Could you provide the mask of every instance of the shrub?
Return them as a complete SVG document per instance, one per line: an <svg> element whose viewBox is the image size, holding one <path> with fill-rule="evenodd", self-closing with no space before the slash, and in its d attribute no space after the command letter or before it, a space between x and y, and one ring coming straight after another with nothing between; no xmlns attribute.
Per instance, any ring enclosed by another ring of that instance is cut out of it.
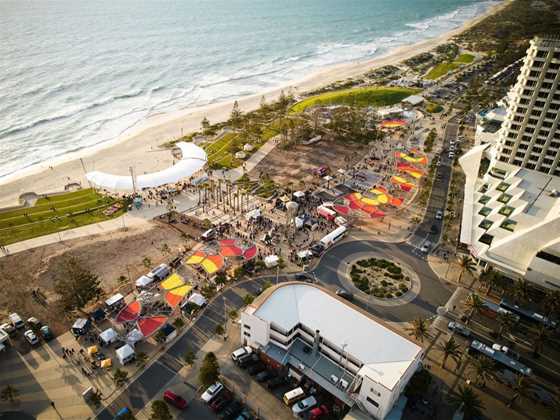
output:
<svg viewBox="0 0 560 420"><path fill-rule="evenodd" d="M358 265L362 267L368 267L369 265L368 261L366 260L361 260L357 262L357 266Z"/></svg>
<svg viewBox="0 0 560 420"><path fill-rule="evenodd" d="M392 274L401 274L402 270L402 269L394 264L391 264L388 268L387 266L387 271Z"/></svg>
<svg viewBox="0 0 560 420"><path fill-rule="evenodd" d="M406 287L402 289L403 294L404 293L408 292L409 288L408 290L408 287Z"/></svg>
<svg viewBox="0 0 560 420"><path fill-rule="evenodd" d="M395 291L395 296L398 297L402 296L402 292L401 291L397 291L396 293Z"/></svg>
<svg viewBox="0 0 560 420"><path fill-rule="evenodd" d="M383 280L382 279L381 284L383 287L387 287L389 284L387 281Z"/></svg>
<svg viewBox="0 0 560 420"><path fill-rule="evenodd" d="M392 293L389 292L385 294L386 299L387 298L391 298L393 297Z"/></svg>
<svg viewBox="0 0 560 420"><path fill-rule="evenodd" d="M404 283L400 283L400 284L398 285L399 289L403 290L408 288L407 287Z"/></svg>

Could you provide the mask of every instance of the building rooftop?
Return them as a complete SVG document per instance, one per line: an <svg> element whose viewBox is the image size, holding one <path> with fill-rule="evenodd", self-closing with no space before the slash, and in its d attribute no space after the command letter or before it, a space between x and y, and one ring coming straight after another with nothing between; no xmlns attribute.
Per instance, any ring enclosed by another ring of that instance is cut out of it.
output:
<svg viewBox="0 0 560 420"><path fill-rule="evenodd" d="M346 351L350 355L365 365L359 371L389 389L394 387L410 365L422 350L418 345L384 325L369 314L341 299L327 290L315 285L291 282L273 287L266 291L253 303L254 315L275 325L286 331L300 323L313 330L319 330L320 336Z"/></svg>

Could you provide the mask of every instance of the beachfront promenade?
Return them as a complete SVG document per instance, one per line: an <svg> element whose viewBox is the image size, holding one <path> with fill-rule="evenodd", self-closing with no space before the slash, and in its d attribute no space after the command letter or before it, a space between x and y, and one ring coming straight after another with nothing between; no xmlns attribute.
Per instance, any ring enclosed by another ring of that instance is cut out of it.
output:
<svg viewBox="0 0 560 420"><path fill-rule="evenodd" d="M6 246L8 254L0 253L0 257L52 244L78 239L95 235L106 234L122 229L140 227L147 224L155 218L167 213L167 209L165 205L162 206L145 206L138 210L134 209L117 218L97 223L42 236L19 242ZM177 212L184 213L195 212L198 208L198 195L195 193L183 193L175 198L175 203ZM245 163L245 171L249 172L255 167L273 150L277 143L273 137L251 156ZM216 177L230 180L233 182L240 178L244 172L244 168L238 167L221 173L216 173Z"/></svg>

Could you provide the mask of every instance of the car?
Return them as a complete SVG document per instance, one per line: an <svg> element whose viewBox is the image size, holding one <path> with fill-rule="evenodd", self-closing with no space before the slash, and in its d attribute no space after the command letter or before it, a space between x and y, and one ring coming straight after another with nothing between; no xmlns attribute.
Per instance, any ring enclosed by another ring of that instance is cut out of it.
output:
<svg viewBox="0 0 560 420"><path fill-rule="evenodd" d="M429 241L425 241L422 246L421 245L420 251L424 253L428 253L431 248L431 242Z"/></svg>
<svg viewBox="0 0 560 420"><path fill-rule="evenodd" d="M243 409L245 407L238 401L234 401L220 414L219 418L227 420L232 420L236 418Z"/></svg>
<svg viewBox="0 0 560 420"><path fill-rule="evenodd" d="M309 420L315 420L323 417L329 414L329 413L328 409L326 405L322 405L314 408L310 411L309 416Z"/></svg>
<svg viewBox="0 0 560 420"><path fill-rule="evenodd" d="M38 338L35 333L31 330L27 330L24 332L24 336L29 343L29 344L34 345L38 344L39 341Z"/></svg>
<svg viewBox="0 0 560 420"><path fill-rule="evenodd" d="M127 407L124 407L120 409L113 418L113 420L117 420L122 419L129 418L133 415L132 414L131 410Z"/></svg>
<svg viewBox="0 0 560 420"><path fill-rule="evenodd" d="M166 390L163 395L163 399L168 403L173 406L181 410L185 409L187 406L187 401L183 398L172 391L170 390Z"/></svg>
<svg viewBox="0 0 560 420"><path fill-rule="evenodd" d="M321 255L325 248L321 243L317 243L313 245L312 245L310 249L313 255L317 257Z"/></svg>
<svg viewBox="0 0 560 420"><path fill-rule="evenodd" d="M265 366L262 362L258 362L252 365L253 366L248 367L247 372L252 376L253 376L265 370L266 367Z"/></svg>
<svg viewBox="0 0 560 420"><path fill-rule="evenodd" d="M296 279L294 280L302 281L310 283L313 283L313 277L308 273L303 272L299 273L296 273L294 277Z"/></svg>
<svg viewBox="0 0 560 420"><path fill-rule="evenodd" d="M277 375L272 372L268 370L266 370L259 373L255 376L255 380L258 382L265 382Z"/></svg>
<svg viewBox="0 0 560 420"><path fill-rule="evenodd" d="M527 390L528 397L541 404L545 406L550 407L554 405L555 401L555 396L553 392L537 384L534 384L527 387L529 388Z"/></svg>
<svg viewBox="0 0 560 420"><path fill-rule="evenodd" d="M13 335L16 331L16 329L12 324L8 323L4 323L0 325L0 329L2 330L9 335Z"/></svg>
<svg viewBox="0 0 560 420"><path fill-rule="evenodd" d="M42 337L45 341L49 341L55 337L50 329L49 326L45 325L43 325L40 329L39 331Z"/></svg>
<svg viewBox="0 0 560 420"><path fill-rule="evenodd" d="M294 415L295 416L299 416L313 408L317 403L317 402L314 396L310 396L306 398L299 401L292 406L292 411Z"/></svg>
<svg viewBox="0 0 560 420"><path fill-rule="evenodd" d="M257 354L251 353L253 354L248 354L240 357L237 363L239 367L244 369L260 361L260 359Z"/></svg>
<svg viewBox="0 0 560 420"><path fill-rule="evenodd" d="M201 398L204 402L208 403L212 401L224 388L223 384L219 382L216 382L206 389L206 391L202 394Z"/></svg>
<svg viewBox="0 0 560 420"><path fill-rule="evenodd" d="M247 346L246 346L244 347L239 348L233 352L232 351L231 357L234 362L236 362L240 359L239 358L245 355L253 353L251 347Z"/></svg>
<svg viewBox="0 0 560 420"><path fill-rule="evenodd" d="M287 378L282 376L278 376L273 378L267 382L266 387L270 390L272 390L282 386L288 383L288 379Z"/></svg>
<svg viewBox="0 0 560 420"><path fill-rule="evenodd" d="M29 317L26 322L30 329L31 328L33 330L38 330L42 325L42 324L38 319L34 317Z"/></svg>
<svg viewBox="0 0 560 420"><path fill-rule="evenodd" d="M205 242L212 241L216 236L216 230L214 229L208 229L201 235L200 239Z"/></svg>
<svg viewBox="0 0 560 420"><path fill-rule="evenodd" d="M451 320L448 324L448 329L457 333L465 337L470 337L471 335L471 331L465 326L459 323L452 321Z"/></svg>
<svg viewBox="0 0 560 420"><path fill-rule="evenodd" d="M352 301L354 297L353 294L349 292L342 288L338 288L335 293L336 293L336 295L341 297L349 301Z"/></svg>
<svg viewBox="0 0 560 420"><path fill-rule="evenodd" d="M494 376L498 382L505 384L507 386L511 387L515 385L517 381L517 375L512 371L508 369L502 369L504 370L499 370L495 372Z"/></svg>
<svg viewBox="0 0 560 420"><path fill-rule="evenodd" d="M213 412L218 413L225 409L227 405L231 402L232 398L232 394L231 393L227 391L223 391L220 395L210 402L209 406Z"/></svg>
<svg viewBox="0 0 560 420"><path fill-rule="evenodd" d="M435 218L437 220L442 220L443 218L443 212L442 210L438 210L436 213Z"/></svg>
<svg viewBox="0 0 560 420"><path fill-rule="evenodd" d="M24 327L25 325L21 317L16 313L11 313L9 316L10 323L17 329L20 329Z"/></svg>
<svg viewBox="0 0 560 420"><path fill-rule="evenodd" d="M235 420L254 420L254 416L252 415L248 409L244 409L238 416Z"/></svg>

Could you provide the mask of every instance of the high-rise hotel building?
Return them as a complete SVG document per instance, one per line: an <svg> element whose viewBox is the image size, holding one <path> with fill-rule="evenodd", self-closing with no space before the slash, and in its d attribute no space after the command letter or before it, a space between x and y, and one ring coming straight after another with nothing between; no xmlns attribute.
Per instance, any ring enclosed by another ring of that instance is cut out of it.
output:
<svg viewBox="0 0 560 420"><path fill-rule="evenodd" d="M497 157L499 161L547 174L560 176L560 37L536 37L531 42L515 87L510 93L510 101L507 115L500 134Z"/></svg>
<svg viewBox="0 0 560 420"><path fill-rule="evenodd" d="M560 37L536 37L531 42L516 84L508 95L505 117L502 108L479 115L475 146L459 158L459 162L465 173L465 189L460 240L467 245L472 256L483 265L488 265L514 279L525 279L545 288L560 290Z"/></svg>

